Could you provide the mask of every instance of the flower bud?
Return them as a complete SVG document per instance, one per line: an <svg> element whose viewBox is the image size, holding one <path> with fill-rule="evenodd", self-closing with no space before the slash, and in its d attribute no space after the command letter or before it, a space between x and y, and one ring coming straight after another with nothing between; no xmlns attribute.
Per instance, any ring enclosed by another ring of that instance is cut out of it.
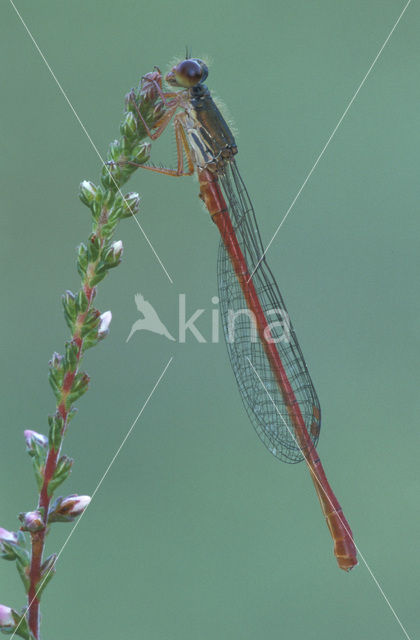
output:
<svg viewBox="0 0 420 640"><path fill-rule="evenodd" d="M87 507L91 501L91 497L86 495L82 496L75 495L71 495L64 499L61 503L59 511L64 514L64 513L70 515L74 517L80 516Z"/></svg>
<svg viewBox="0 0 420 640"><path fill-rule="evenodd" d="M135 147L132 151L132 156L134 160L140 164L142 164L148 161L150 157L151 144L147 142L143 142Z"/></svg>
<svg viewBox="0 0 420 640"><path fill-rule="evenodd" d="M101 339L105 338L108 333L109 333L109 329L112 318L112 313L111 311L107 311L103 313L102 313L100 317L100 323L98 329L98 338Z"/></svg>
<svg viewBox="0 0 420 640"><path fill-rule="evenodd" d="M15 627L15 623L13 615L13 610L9 607L0 604L0 629L4 630L8 630L12 631Z"/></svg>
<svg viewBox="0 0 420 640"><path fill-rule="evenodd" d="M121 159L120 158L122 152L121 143L119 140L115 139L109 144L108 148L107 159L110 161L117 162Z"/></svg>
<svg viewBox="0 0 420 640"><path fill-rule="evenodd" d="M17 533L9 531L5 529L0 527L0 557L6 560L16 560L16 555L15 551L18 539Z"/></svg>
<svg viewBox="0 0 420 640"><path fill-rule="evenodd" d="M17 533L13 532L11 532L1 527L0 528L0 546L2 541L11 542L17 543Z"/></svg>
<svg viewBox="0 0 420 640"><path fill-rule="evenodd" d="M105 254L104 259L104 263L108 269L113 268L119 265L121 261L121 257L123 252L123 246L122 241L116 241L111 244Z"/></svg>
<svg viewBox="0 0 420 640"><path fill-rule="evenodd" d="M58 498L52 506L48 519L48 523L55 522L70 522L82 514L89 504L92 498L88 496L79 496L75 494L62 499L63 498Z"/></svg>
<svg viewBox="0 0 420 640"><path fill-rule="evenodd" d="M51 367L58 370L62 369L62 366L63 356L56 352L53 352L51 359L49 363Z"/></svg>
<svg viewBox="0 0 420 640"><path fill-rule="evenodd" d="M134 192L129 192L124 198L122 209L121 217L126 218L137 214L139 210L140 201L140 197L138 193Z"/></svg>
<svg viewBox="0 0 420 640"><path fill-rule="evenodd" d="M111 248L114 254L117 259L120 258L123 252L123 245L121 240L120 240L112 243Z"/></svg>
<svg viewBox="0 0 420 640"><path fill-rule="evenodd" d="M136 119L134 115L131 111L128 111L125 116L124 120L121 125L120 130L122 135L125 135L129 137L135 135L137 128L137 123Z"/></svg>
<svg viewBox="0 0 420 640"><path fill-rule="evenodd" d="M98 188L90 181L85 180L80 183L80 188L79 196L83 203L89 206L93 203L96 197L98 192Z"/></svg>
<svg viewBox="0 0 420 640"><path fill-rule="evenodd" d="M26 619L25 614L19 613L15 610L5 605L0 605L0 630L5 634L13 634L12 637L18 635L27 640L34 637L30 630Z"/></svg>
<svg viewBox="0 0 420 640"><path fill-rule="evenodd" d="M28 512L19 514L19 518L22 523L21 530L30 532L34 533L43 529L44 525L42 514L38 511L32 511Z"/></svg>
<svg viewBox="0 0 420 640"><path fill-rule="evenodd" d="M31 430L25 430L24 433L27 449L29 451L33 450L34 445L38 445L38 446L46 449L48 446L48 438L44 435Z"/></svg>

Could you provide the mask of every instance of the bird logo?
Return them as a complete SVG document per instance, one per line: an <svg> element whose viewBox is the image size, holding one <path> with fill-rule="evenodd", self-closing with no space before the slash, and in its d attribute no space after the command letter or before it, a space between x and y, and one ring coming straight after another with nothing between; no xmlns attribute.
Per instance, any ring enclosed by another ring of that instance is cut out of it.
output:
<svg viewBox="0 0 420 640"><path fill-rule="evenodd" d="M164 336L171 341L175 341L175 339L170 333L164 324L160 319L157 313L151 304L138 292L134 297L135 303L139 312L141 313L143 317L138 319L132 326L131 330L126 340L126 344L136 331L145 330L153 332Z"/></svg>

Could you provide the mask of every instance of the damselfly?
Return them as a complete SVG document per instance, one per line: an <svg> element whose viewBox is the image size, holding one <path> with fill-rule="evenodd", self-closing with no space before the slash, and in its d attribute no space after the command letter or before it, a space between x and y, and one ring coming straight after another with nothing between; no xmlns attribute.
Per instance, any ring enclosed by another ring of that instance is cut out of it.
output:
<svg viewBox="0 0 420 640"><path fill-rule="evenodd" d="M164 114L150 131L136 104L134 94L132 98L137 114L151 139L158 138L170 122L174 123L178 155L177 169L141 165L146 169L172 176L190 175L197 171L200 188L200 195L221 235L217 267L218 286L222 321L231 363L244 404L251 421L261 439L274 456L285 462L306 461L334 543L334 552L340 568L349 570L357 564L356 549L350 527L330 486L315 448L319 437L321 415L319 401L294 330L275 279L267 263L257 224L253 207L235 161L237 147L234 137L204 82L208 75L208 68L201 59L187 58L175 66L166 76L166 82L177 91L163 91L159 69L145 77L145 82L153 82L165 106ZM184 168L184 154L188 164Z"/></svg>

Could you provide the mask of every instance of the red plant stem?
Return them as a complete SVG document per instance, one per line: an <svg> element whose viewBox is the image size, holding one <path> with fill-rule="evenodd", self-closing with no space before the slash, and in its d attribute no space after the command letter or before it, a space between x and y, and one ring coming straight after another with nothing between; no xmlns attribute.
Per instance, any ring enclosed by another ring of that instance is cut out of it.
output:
<svg viewBox="0 0 420 640"><path fill-rule="evenodd" d="M47 529L48 510L50 505L51 498L48 494L48 488L56 470L61 448L61 444L57 451L51 447L48 452L44 472L44 478L39 497L39 508L44 508L44 527L41 531L31 534L32 550L31 563L29 571L30 586L28 592L28 621L29 627L35 638L39 640L39 599L37 595L41 578L41 567ZM156 104L157 99L162 96L161 81L161 75L159 71L155 71L144 76L144 84L142 88L142 104L154 107L153 115L156 122L161 115L163 103ZM76 322L76 330L72 337L78 346L77 362L80 362L83 341L79 332L94 297L95 287L90 287L88 283L90 278L89 267L94 271L97 262L89 264L83 289L88 299L87 312L79 315ZM66 399L72 387L75 376L78 370L78 365L75 371L65 375L62 387L62 397L57 409L63 421L62 437L67 429L69 411L66 407ZM97 224L96 234L100 239L103 247L103 239L101 235L101 228L108 220L108 211L104 206Z"/></svg>
<svg viewBox="0 0 420 640"><path fill-rule="evenodd" d="M44 528L40 531L31 534L32 550L29 574L30 584L28 592L28 621L29 627L35 638L39 639L39 627L40 617L39 612L40 602L37 594L39 590L41 578L41 570L47 527L47 520L51 497L48 493L49 484L54 475L62 445L56 450L51 446L48 452L44 472L44 478L39 497L38 508L44 509ZM66 399L78 370L78 365L75 370L66 374L63 381L62 390L62 397L57 409L63 421L61 436L63 437L67 428L69 409L66 405ZM77 328L72 337L78 346L77 361L79 365L82 350L83 340L80 335L80 329L90 308L96 290L85 284L83 288L88 300L88 306L86 311L78 316L76 322Z"/></svg>

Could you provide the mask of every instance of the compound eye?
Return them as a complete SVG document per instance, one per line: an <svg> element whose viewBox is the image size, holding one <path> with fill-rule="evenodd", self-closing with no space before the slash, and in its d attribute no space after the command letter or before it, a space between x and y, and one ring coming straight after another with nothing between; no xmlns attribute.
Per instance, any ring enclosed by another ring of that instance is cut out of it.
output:
<svg viewBox="0 0 420 640"><path fill-rule="evenodd" d="M195 59L188 59L181 62L177 67L175 73L178 84L187 88L192 87L199 83L203 78L203 69L199 61Z"/></svg>

